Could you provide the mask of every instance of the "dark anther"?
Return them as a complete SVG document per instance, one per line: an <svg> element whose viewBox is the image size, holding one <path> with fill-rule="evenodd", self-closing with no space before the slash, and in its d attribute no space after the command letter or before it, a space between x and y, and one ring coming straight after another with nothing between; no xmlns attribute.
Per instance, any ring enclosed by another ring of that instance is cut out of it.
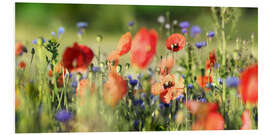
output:
<svg viewBox="0 0 270 135"><path fill-rule="evenodd" d="M177 50L179 47L178 43L174 43L176 44L172 44L171 47L173 50Z"/></svg>
<svg viewBox="0 0 270 135"><path fill-rule="evenodd" d="M174 84L170 81L163 84L164 89L170 88L174 86Z"/></svg>

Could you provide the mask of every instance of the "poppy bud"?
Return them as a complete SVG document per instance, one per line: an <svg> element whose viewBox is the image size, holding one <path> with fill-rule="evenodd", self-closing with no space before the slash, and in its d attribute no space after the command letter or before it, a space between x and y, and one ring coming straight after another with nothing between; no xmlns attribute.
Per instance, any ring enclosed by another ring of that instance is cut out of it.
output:
<svg viewBox="0 0 270 135"><path fill-rule="evenodd" d="M127 71L130 67L130 64L128 63L126 63L125 67Z"/></svg>
<svg viewBox="0 0 270 135"><path fill-rule="evenodd" d="M31 53L33 56L35 54L35 50L36 49L32 48Z"/></svg>
<svg viewBox="0 0 270 135"><path fill-rule="evenodd" d="M117 67L117 71L118 73L122 71L122 65L118 64Z"/></svg>
<svg viewBox="0 0 270 135"><path fill-rule="evenodd" d="M103 38L101 35L97 35L97 38L96 39L98 43L102 42Z"/></svg>

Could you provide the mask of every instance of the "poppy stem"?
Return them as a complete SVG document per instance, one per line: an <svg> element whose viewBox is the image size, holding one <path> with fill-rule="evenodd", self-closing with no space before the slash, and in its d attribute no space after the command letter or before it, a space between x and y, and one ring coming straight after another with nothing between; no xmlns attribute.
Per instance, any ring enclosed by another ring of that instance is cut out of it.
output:
<svg viewBox="0 0 270 135"><path fill-rule="evenodd" d="M56 110L62 109L61 108L61 102L63 97L63 93L64 91L65 90L61 89L61 94L60 98L58 102L57 109Z"/></svg>
<svg viewBox="0 0 270 135"><path fill-rule="evenodd" d="M223 83L222 92L222 96L224 108L224 112L223 112L225 116L226 108L226 81L227 80L223 79Z"/></svg>
<svg viewBox="0 0 270 135"><path fill-rule="evenodd" d="M225 8L220 8L222 9L221 12L221 20L222 18L221 22L222 20L221 24L222 22L221 26L222 40L223 47L223 51L222 55L223 53L222 65L225 66L226 62L226 44L225 29L225 16L226 8L224 7Z"/></svg>
<svg viewBox="0 0 270 135"><path fill-rule="evenodd" d="M55 68L52 68L53 72L53 76L54 80L53 78L54 83L53 81L54 85L54 93L56 94L58 101L59 102L60 102L59 93L58 95L57 81L56 73L54 69Z"/></svg>

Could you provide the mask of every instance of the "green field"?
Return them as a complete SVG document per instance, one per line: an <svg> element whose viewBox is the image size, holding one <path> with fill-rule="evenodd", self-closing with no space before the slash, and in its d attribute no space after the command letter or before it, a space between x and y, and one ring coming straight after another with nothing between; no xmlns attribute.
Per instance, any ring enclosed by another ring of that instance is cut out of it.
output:
<svg viewBox="0 0 270 135"><path fill-rule="evenodd" d="M15 95L16 99L15 120L15 132L80 132L103 131L165 131L198 130L221 130L258 129L258 112L256 94L258 90L258 72L247 70L258 63L258 8L232 8L148 6L104 5L54 4L16 3L15 12L15 30L16 52L19 43L23 45L23 49L18 49L15 60ZM117 59L110 61L111 52L117 50L120 39L126 32L130 32L132 38L131 49L125 54ZM182 34L186 42L179 51L173 52L166 47L167 40L174 33ZM64 56L68 47L72 47L75 42L93 51L93 58L89 63L85 62L89 53L71 51L69 56ZM177 90L178 85L182 85L181 94L173 95L169 102L164 102L162 93ZM76 72L64 63L70 61L74 69L78 69L80 57L87 68L87 72ZM147 61L149 52L143 50L149 45L155 46L156 53L151 54L149 61L144 67L139 66L143 60ZM158 36L157 40L146 34L141 34L142 27L155 30ZM163 60L167 61L172 56L175 63L170 68L166 62L165 67L166 73L162 73L160 63ZM142 46L139 54L147 56L133 59L135 46ZM183 28L178 25L184 21L188 21L187 34L182 33ZM208 76L206 86L200 86L199 76ZM193 37L191 34L195 25L200 26L200 32ZM79 28L76 26L78 22L88 22L88 27ZM159 91L154 87L158 82L163 90L157 94L152 91ZM207 68L206 60L213 60L211 67ZM78 58L74 61L63 59L74 56ZM63 26L64 32L57 38L57 34ZM174 76L176 80L166 82L170 76ZM157 21L160 16L164 16L165 22ZM198 42L204 42L208 44L199 47ZM215 33L212 37L208 35L211 30ZM210 55L214 49L215 59ZM42 38L46 39L45 43L41 43ZM56 36L52 36L52 32L56 32ZM113 64L118 60L118 65ZM20 63L25 62L25 67ZM135 25L129 25L132 21ZM61 62L62 66L57 70ZM165 27L170 24L170 28ZM32 42L37 39L37 43ZM247 72L247 76L242 75ZM83 91L82 95L78 94Z"/></svg>

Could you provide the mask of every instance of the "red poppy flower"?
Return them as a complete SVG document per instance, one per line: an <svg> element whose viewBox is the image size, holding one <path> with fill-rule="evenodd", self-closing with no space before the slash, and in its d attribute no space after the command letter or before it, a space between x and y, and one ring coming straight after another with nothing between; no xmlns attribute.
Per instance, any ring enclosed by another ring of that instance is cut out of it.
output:
<svg viewBox="0 0 270 135"><path fill-rule="evenodd" d="M161 76L160 80L161 81L154 84L153 85L151 89L153 95L160 95L160 98L163 103L170 103L170 101L175 99L182 94L183 94L184 90L184 81L181 77L180 80L176 80L174 76L174 75L169 74L165 76Z"/></svg>
<svg viewBox="0 0 270 135"><path fill-rule="evenodd" d="M115 71L117 66L119 63L120 56L118 52L119 51L112 51L107 58L108 62L109 60L109 65L110 69Z"/></svg>
<svg viewBox="0 0 270 135"><path fill-rule="evenodd" d="M210 90L206 88L207 83L212 83L212 77L210 76L199 76L197 80L197 82L200 86L202 88L207 91L208 90Z"/></svg>
<svg viewBox="0 0 270 135"><path fill-rule="evenodd" d="M141 69L145 69L152 60L154 56L156 53L156 47L158 36L155 30L153 30L153 29L149 31L145 28L141 28L136 34L134 38L133 43L131 49L131 63L135 66L140 68Z"/></svg>
<svg viewBox="0 0 270 135"><path fill-rule="evenodd" d="M83 79L82 81L81 79L79 85L76 90L76 95L79 96L84 96L85 95L85 91L86 92L89 90L92 94L95 90L95 86L93 82L92 84L88 79Z"/></svg>
<svg viewBox="0 0 270 135"><path fill-rule="evenodd" d="M195 122L192 127L193 130L224 130L224 122L225 124L223 116L218 112L210 112L207 116L196 121Z"/></svg>
<svg viewBox="0 0 270 135"><path fill-rule="evenodd" d="M108 76L108 80L107 81L104 85L104 95L105 103L113 107L118 103L127 92L128 88L127 82L118 74L115 72L109 72Z"/></svg>
<svg viewBox="0 0 270 135"><path fill-rule="evenodd" d="M79 44L75 42L73 46L74 47L67 47L63 55L62 61L65 68L66 68L70 71L68 72L79 72L83 73L87 71L88 67L92 60L94 56L94 55L91 49L84 45L79 45Z"/></svg>
<svg viewBox="0 0 270 135"><path fill-rule="evenodd" d="M118 43L117 50L118 51L120 56L124 55L124 54L128 53L128 52L131 48L132 40L132 36L130 32L128 32L123 35L122 36L119 41Z"/></svg>
<svg viewBox="0 0 270 135"><path fill-rule="evenodd" d="M185 45L186 41L184 36L180 34L176 33L175 33L171 35L170 36L166 42L166 47L170 50L176 52L183 49Z"/></svg>
<svg viewBox="0 0 270 135"><path fill-rule="evenodd" d="M188 101L186 105L187 109L191 112L191 114L195 115L196 120L192 127L193 130L220 130L224 129L224 119L220 113L218 111L218 105L215 103L202 103L194 101Z"/></svg>
<svg viewBox="0 0 270 135"><path fill-rule="evenodd" d="M21 43L16 43L15 48L15 56L17 56L22 55L25 48L25 46Z"/></svg>
<svg viewBox="0 0 270 135"><path fill-rule="evenodd" d="M160 72L161 75L167 75L173 67L175 63L175 59L171 56L167 57L169 58L163 58L159 64Z"/></svg>
<svg viewBox="0 0 270 135"><path fill-rule="evenodd" d="M208 58L206 61L206 64L205 69L207 70L213 67L213 66Z"/></svg>
<svg viewBox="0 0 270 135"><path fill-rule="evenodd" d="M218 111L218 104L214 103L203 103L195 101L188 101L186 105L186 106L191 113L192 114L200 117L204 117L210 112L214 112Z"/></svg>
<svg viewBox="0 0 270 135"><path fill-rule="evenodd" d="M241 130L245 130L252 129L252 125L250 117L250 113L249 110L245 110L242 114L241 119L242 119L242 123Z"/></svg>
<svg viewBox="0 0 270 135"><path fill-rule="evenodd" d="M240 83L239 92L244 102L247 103L256 104L258 100L258 65L256 64L247 68L241 73L240 78Z"/></svg>
<svg viewBox="0 0 270 135"><path fill-rule="evenodd" d="M212 52L209 52L209 59L206 60L206 70L210 69L210 68L214 67L215 62L216 64L216 58L215 51L214 48Z"/></svg>
<svg viewBox="0 0 270 135"><path fill-rule="evenodd" d="M21 61L18 66L19 66L20 69L25 69L26 65L27 64L23 61Z"/></svg>
<svg viewBox="0 0 270 135"><path fill-rule="evenodd" d="M209 52L209 55L210 63L214 65L216 61L215 49L214 51L214 48L212 52Z"/></svg>

